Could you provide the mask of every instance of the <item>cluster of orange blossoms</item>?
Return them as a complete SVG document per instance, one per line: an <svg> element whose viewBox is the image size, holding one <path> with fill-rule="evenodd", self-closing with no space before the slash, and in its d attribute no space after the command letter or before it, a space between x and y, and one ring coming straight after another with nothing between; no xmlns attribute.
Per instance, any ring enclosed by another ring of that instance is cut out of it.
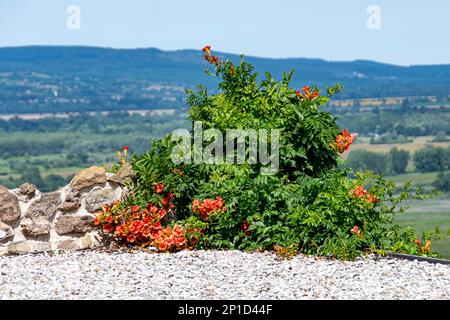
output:
<svg viewBox="0 0 450 320"><path fill-rule="evenodd" d="M194 200L192 204L192 212L197 213L201 216L203 220L208 221L210 215L216 213L223 212L227 210L224 200L220 197L216 197L216 199L206 199L201 202L197 199Z"/></svg>
<svg viewBox="0 0 450 320"><path fill-rule="evenodd" d="M161 183L157 184L155 186L155 192L159 194L161 194L164 190L164 185Z"/></svg>
<svg viewBox="0 0 450 320"><path fill-rule="evenodd" d="M365 190L362 186L358 186L353 190L352 191L352 195L355 197L362 197L367 195L367 190Z"/></svg>
<svg viewBox="0 0 450 320"><path fill-rule="evenodd" d="M119 162L122 164L126 163L127 159L126 161L127 154L129 149L128 146L124 146L123 145L122 150L124 154L122 157L122 153L120 151L116 150L116 153L119 159Z"/></svg>
<svg viewBox="0 0 450 320"><path fill-rule="evenodd" d="M354 141L355 137L349 133L347 129L344 129L341 133L341 134L337 136L335 140L335 144L334 148L340 153L342 153L348 150L350 146Z"/></svg>
<svg viewBox="0 0 450 320"><path fill-rule="evenodd" d="M212 55L210 49L211 51L211 46L206 46L201 50L205 53L203 58L211 64L219 65L219 61L217 56Z"/></svg>
<svg viewBox="0 0 450 320"><path fill-rule="evenodd" d="M430 240L426 241L425 245L422 245L421 241L418 239L414 240L414 242L417 246L420 253L425 254L426 254L430 253L431 247L431 242Z"/></svg>
<svg viewBox="0 0 450 320"><path fill-rule="evenodd" d="M248 229L250 228L250 224L246 221L244 221L240 228L247 236L251 234L251 233Z"/></svg>
<svg viewBox="0 0 450 320"><path fill-rule="evenodd" d="M301 92L297 90L295 91L296 95L300 98L309 99L307 100L312 100L320 96L318 92L311 92L309 87L307 86L306 86L302 88L302 92Z"/></svg>
<svg viewBox="0 0 450 320"><path fill-rule="evenodd" d="M366 198L366 202L369 203L378 203L379 201L379 200L375 195L368 193L366 189L363 189L365 188L361 186L357 186L354 190L351 191L351 195L356 198Z"/></svg>
<svg viewBox="0 0 450 320"><path fill-rule="evenodd" d="M185 230L179 226L175 225L174 227L170 227L162 229L156 234L154 238L153 245L161 251L167 251L178 250L187 246L187 241L185 235Z"/></svg>
<svg viewBox="0 0 450 320"><path fill-rule="evenodd" d="M364 233L358 226L354 226L350 231L352 231L350 232L356 235L361 239L364 237Z"/></svg>
<svg viewBox="0 0 450 320"><path fill-rule="evenodd" d="M188 242L185 236L187 232L178 225L164 227L161 222L164 217L168 214L174 205L169 201L173 198L173 194L169 192L162 200L163 206L161 207L151 203L145 208L141 208L135 204L129 208L120 209L120 204L118 201L112 206L105 205L102 211L95 214L94 225L102 227L104 233L113 233L117 239L122 240L130 244L139 245L143 247L154 246L160 251L171 251L184 249L188 246Z"/></svg>

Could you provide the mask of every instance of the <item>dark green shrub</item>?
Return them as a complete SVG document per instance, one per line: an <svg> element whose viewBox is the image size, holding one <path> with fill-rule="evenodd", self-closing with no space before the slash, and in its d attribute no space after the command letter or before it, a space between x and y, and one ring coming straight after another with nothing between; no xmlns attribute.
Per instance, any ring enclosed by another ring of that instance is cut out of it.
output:
<svg viewBox="0 0 450 320"><path fill-rule="evenodd" d="M434 179L433 185L435 188L441 191L448 192L450 191L450 172L446 173L442 172L440 173L439 173L435 180Z"/></svg>
<svg viewBox="0 0 450 320"><path fill-rule="evenodd" d="M432 142L445 142L450 141L450 137L447 135L445 131L439 131L432 140Z"/></svg>
<svg viewBox="0 0 450 320"><path fill-rule="evenodd" d="M427 146L425 148L417 150L414 154L413 159L416 170L420 172L425 172L444 171L450 169L450 164L449 149L445 149L440 147Z"/></svg>
<svg viewBox="0 0 450 320"><path fill-rule="evenodd" d="M409 152L405 150L400 150L395 147L389 151L388 156L389 169L389 173L394 175L399 174L405 173L408 165L408 163L410 156Z"/></svg>
<svg viewBox="0 0 450 320"><path fill-rule="evenodd" d="M258 81L252 65L242 60L237 66L228 61L221 61L210 53L209 48L205 47L205 59L215 68L210 74L219 78L219 93L210 96L205 88L200 87L198 92L188 91L189 116L195 133L194 122L201 122L202 130L215 129L222 133L229 129L264 129L272 132L279 128L279 166L269 174L263 170L268 166L251 160L254 155L247 149L244 163L218 163L214 164L176 163L172 161L173 151L180 141L173 141L174 134L155 142L151 150L143 155L133 157L132 164L137 174L137 183L131 187L130 204L136 204L142 207L162 200L155 193L155 185L161 185L175 195L172 200L174 207L170 214L184 230L194 230L201 235L196 243L197 248L235 248L247 250L275 249L282 252L297 252L351 259L365 252L381 251L395 247L398 251L410 249L398 243L414 243L414 235L399 232L391 224L393 216L404 209L395 207L400 202L412 196L409 188L398 195L394 195L394 184L370 173L356 174L356 179L350 179L347 171L337 168L341 161L339 153L348 149L354 138L345 130L340 132L332 115L320 109L341 87L328 88L323 96L317 87L304 87L301 91L288 87L293 73L284 74L281 81L275 81L269 73L263 81ZM211 143L211 139L204 140L198 145L189 146L182 154L194 154ZM226 207L218 210L217 201L221 203L223 198ZM203 214L199 214L198 204L204 204ZM227 148L225 141L218 141L219 147ZM268 145L273 145L275 140L272 135L268 140ZM233 155L238 155L238 149L233 148Z"/></svg>
<svg viewBox="0 0 450 320"><path fill-rule="evenodd" d="M346 163L346 165L355 171L360 171L371 170L377 174L389 174L389 167L388 158L386 154L382 153L373 152L365 150L354 150L349 153Z"/></svg>

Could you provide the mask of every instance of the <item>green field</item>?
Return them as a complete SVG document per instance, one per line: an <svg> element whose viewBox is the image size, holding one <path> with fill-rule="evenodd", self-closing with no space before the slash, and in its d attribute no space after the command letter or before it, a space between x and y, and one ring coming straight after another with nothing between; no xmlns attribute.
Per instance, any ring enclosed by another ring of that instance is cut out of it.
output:
<svg viewBox="0 0 450 320"><path fill-rule="evenodd" d="M411 208L402 215L397 218L395 222L404 226L410 226L414 228L418 231L418 237L420 237L422 232L430 231L439 226L443 235L447 235L447 233L450 229L450 194L443 194L436 199L419 201L412 201L406 204ZM430 184L435 180L438 173L433 172L429 173L412 173L399 175L387 178L396 183L398 187L409 181L417 186L430 187ZM433 243L433 249L437 252L444 258L450 259L450 235Z"/></svg>
<svg viewBox="0 0 450 320"><path fill-rule="evenodd" d="M429 187L437 177L438 176L438 172L431 172L427 173L410 173L388 177L388 180L389 179L395 182L397 186L400 186L409 181L413 183L414 185L418 186Z"/></svg>
<svg viewBox="0 0 450 320"><path fill-rule="evenodd" d="M433 243L433 250L437 252L444 258L450 259L450 238L447 234L450 229L450 200L448 196L443 198L423 201L415 201L409 204L412 207L406 212L395 220L395 222L401 225L414 227L418 232L418 236L420 237L422 232L431 231L437 226L439 226L443 235L447 235L446 237Z"/></svg>
<svg viewBox="0 0 450 320"><path fill-rule="evenodd" d="M411 153L423 148L428 145L436 147L441 147L446 148L450 146L450 141L442 142L432 142L433 136L421 136L413 139L413 141L408 143L400 143L378 144L370 144L370 138L366 137L357 137L354 143L351 150L365 149L364 150L375 152L382 152L386 153L391 149L395 147L398 149L409 151Z"/></svg>
<svg viewBox="0 0 450 320"><path fill-rule="evenodd" d="M396 218L395 222L403 226L410 226L417 230L419 239L423 232L431 231L437 226L439 226L443 235L447 235L447 233L450 229L450 194L442 194L442 195L435 199L420 201L413 201L406 203L410 208L403 214ZM427 190L433 189L431 185L438 175L438 172L418 173L413 172L399 175L386 177L388 179L394 181L397 187L400 187L407 182L411 182L415 186L420 186ZM437 252L444 258L450 259L450 235L433 243L433 250ZM373 145L365 144L368 147ZM426 140L422 137L421 141ZM379 151L383 149L376 148ZM415 143L414 147L418 146ZM374 150L369 148L373 152Z"/></svg>

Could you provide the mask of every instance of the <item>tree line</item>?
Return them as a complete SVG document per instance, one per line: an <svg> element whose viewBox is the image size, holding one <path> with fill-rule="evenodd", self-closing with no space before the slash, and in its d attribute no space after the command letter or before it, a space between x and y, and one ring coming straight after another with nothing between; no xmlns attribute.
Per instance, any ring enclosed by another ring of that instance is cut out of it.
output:
<svg viewBox="0 0 450 320"><path fill-rule="evenodd" d="M398 149L394 147L387 153L378 153L365 150L355 150L350 153L346 163L347 166L355 170L371 170L377 174L392 175L402 174L406 172L409 161L412 160L416 172L424 173L429 172L436 172L450 170L450 147L447 148L428 146L414 152L412 156L408 151Z"/></svg>

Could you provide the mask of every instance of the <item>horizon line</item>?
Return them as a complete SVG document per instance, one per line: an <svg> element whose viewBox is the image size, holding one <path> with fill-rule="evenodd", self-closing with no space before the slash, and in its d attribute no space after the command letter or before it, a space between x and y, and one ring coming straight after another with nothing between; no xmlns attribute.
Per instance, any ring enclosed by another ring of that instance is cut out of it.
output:
<svg viewBox="0 0 450 320"><path fill-rule="evenodd" d="M415 64L407 64L405 65L381 61L362 58L350 60L332 60L316 57L303 57L299 56L295 57L269 57L229 52L217 50L217 53L221 54L238 56L243 55L249 58L276 60L297 60L301 59L310 60L319 60L334 63L351 63L364 61L369 62L400 67L409 67L432 66L449 66L450 63L437 63ZM148 47L119 47L95 45L67 44L29 44L25 45L0 46L0 49L26 48L31 47L54 47L77 48L75 47L84 48L92 48L110 50L147 50L151 49L163 52L197 51L201 53L201 49L186 48L171 50L166 50L159 48L150 46Z"/></svg>

